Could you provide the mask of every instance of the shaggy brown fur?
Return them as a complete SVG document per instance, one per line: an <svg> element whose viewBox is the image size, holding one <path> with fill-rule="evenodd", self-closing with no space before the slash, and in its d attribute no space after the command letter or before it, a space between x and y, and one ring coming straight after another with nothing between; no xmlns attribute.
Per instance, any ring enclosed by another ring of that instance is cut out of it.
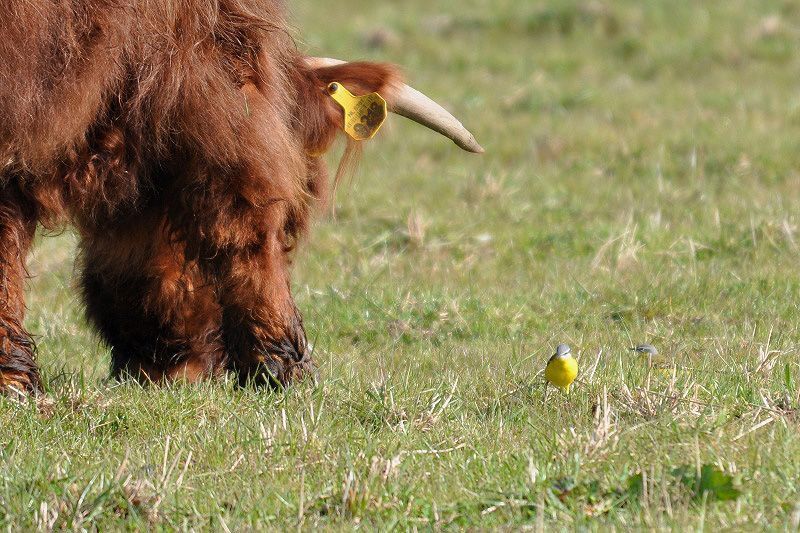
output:
<svg viewBox="0 0 800 533"><path fill-rule="evenodd" d="M284 385L311 367L302 322L289 291L290 251L307 229L313 204L325 196L329 177L320 156L329 148L340 126L341 113L324 91L329 81L338 80L357 93L380 91L390 99L398 77L387 65L359 63L315 70L308 68L287 32L282 1L267 0L0 0L0 290L0 388L36 391L40 386L30 335L23 329L25 260L36 225L74 224L81 234L81 284L88 315L112 350L112 375L130 374L144 381L208 378L232 370L240 376Z"/></svg>

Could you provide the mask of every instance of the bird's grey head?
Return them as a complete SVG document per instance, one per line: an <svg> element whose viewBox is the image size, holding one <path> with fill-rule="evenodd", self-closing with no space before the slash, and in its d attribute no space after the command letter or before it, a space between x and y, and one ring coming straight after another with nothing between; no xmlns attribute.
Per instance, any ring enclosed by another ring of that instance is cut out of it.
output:
<svg viewBox="0 0 800 533"><path fill-rule="evenodd" d="M640 354L644 354L654 356L658 354L657 349L653 345L649 344L641 344L636 346L636 347L629 349L636 352Z"/></svg>
<svg viewBox="0 0 800 533"><path fill-rule="evenodd" d="M570 347L566 344L559 344L556 349L556 351L554 355L556 357L565 357L569 355L570 355L571 351Z"/></svg>

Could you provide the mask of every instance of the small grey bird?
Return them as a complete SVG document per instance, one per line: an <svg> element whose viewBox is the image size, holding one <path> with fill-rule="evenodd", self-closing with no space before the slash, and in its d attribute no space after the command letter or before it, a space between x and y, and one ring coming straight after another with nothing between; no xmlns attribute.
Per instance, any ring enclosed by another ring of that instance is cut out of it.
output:
<svg viewBox="0 0 800 533"><path fill-rule="evenodd" d="M671 365L671 359L659 354L658 350L651 344L641 344L629 349L646 358L648 367L654 367L660 369L668 369Z"/></svg>
<svg viewBox="0 0 800 533"><path fill-rule="evenodd" d="M645 354L651 357L654 357L658 355L658 351L653 345L649 344L641 344L629 349L632 351L634 351L640 354Z"/></svg>

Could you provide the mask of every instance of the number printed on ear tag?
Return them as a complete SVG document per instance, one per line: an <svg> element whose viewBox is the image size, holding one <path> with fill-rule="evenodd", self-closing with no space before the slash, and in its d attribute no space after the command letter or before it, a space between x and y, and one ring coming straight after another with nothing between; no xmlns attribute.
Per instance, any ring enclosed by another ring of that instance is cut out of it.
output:
<svg viewBox="0 0 800 533"><path fill-rule="evenodd" d="M362 96L353 96L341 83L333 82L327 86L328 94L344 109L344 129L347 134L354 139L360 141L372 138L383 124L387 116L387 102L377 93L373 93Z"/></svg>

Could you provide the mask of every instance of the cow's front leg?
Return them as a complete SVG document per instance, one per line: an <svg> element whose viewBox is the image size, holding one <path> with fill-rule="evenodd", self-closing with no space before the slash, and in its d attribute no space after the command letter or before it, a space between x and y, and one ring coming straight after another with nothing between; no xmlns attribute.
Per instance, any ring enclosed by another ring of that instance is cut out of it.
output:
<svg viewBox="0 0 800 533"><path fill-rule="evenodd" d="M292 206L296 198L266 172L220 173L199 172L203 188L185 187L174 197L179 201L171 211L176 235L185 242L187 257L197 261L204 276L214 287L221 310L222 336L228 356L229 369L237 373L242 383L252 382L283 386L303 376L313 367L308 350L302 320L291 296L289 275L290 267L289 249L295 222Z"/></svg>
<svg viewBox="0 0 800 533"><path fill-rule="evenodd" d="M25 260L32 241L36 225L35 210L18 190L13 181L10 180L0 186L0 393L18 395L40 392L41 385L37 366L34 357L34 344L30 336L24 328L23 323L25 313L24 290L24 282L26 277Z"/></svg>
<svg viewBox="0 0 800 533"><path fill-rule="evenodd" d="M227 368L227 358L220 337L220 313L215 291L202 280L195 264L185 260L181 244L171 240L169 227L164 223L159 206L153 206L115 224L84 233L81 257L81 283L88 317L111 348L111 376L118 379L132 377L144 383L149 382L161 383L173 380L198 381L223 374Z"/></svg>

